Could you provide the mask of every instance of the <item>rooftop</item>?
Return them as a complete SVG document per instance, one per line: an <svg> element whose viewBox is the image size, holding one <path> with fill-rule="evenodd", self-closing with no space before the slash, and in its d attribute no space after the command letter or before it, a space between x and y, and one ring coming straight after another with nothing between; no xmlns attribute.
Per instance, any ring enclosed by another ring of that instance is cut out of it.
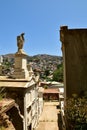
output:
<svg viewBox="0 0 87 130"><path fill-rule="evenodd" d="M53 93L51 94L55 93L53 94L58 93L60 92L58 91L60 90L56 89L51 88L53 89L47 88L49 89L44 89L44 93Z"/></svg>

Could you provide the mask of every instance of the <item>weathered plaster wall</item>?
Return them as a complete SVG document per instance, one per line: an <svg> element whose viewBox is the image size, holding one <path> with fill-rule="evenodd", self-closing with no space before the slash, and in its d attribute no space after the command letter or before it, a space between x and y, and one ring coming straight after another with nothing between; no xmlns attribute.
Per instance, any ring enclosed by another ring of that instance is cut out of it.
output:
<svg viewBox="0 0 87 130"><path fill-rule="evenodd" d="M61 26L60 35L60 39L62 43L62 47L64 63L64 83L66 96L70 97L73 93L81 93L81 91L86 90L87 90L87 29L68 29L68 27L66 26L62 27Z"/></svg>

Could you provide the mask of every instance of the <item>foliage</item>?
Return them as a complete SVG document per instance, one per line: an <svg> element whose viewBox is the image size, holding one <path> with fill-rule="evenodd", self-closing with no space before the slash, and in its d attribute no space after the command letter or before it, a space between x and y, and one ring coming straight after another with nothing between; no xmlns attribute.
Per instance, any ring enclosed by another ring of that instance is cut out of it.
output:
<svg viewBox="0 0 87 130"><path fill-rule="evenodd" d="M34 57L33 61L37 63L41 62L40 61L39 57L34 56Z"/></svg>
<svg viewBox="0 0 87 130"><path fill-rule="evenodd" d="M58 65L56 70L54 71L53 76L53 81L56 81L63 82L63 64L59 64L61 65Z"/></svg>
<svg viewBox="0 0 87 130"><path fill-rule="evenodd" d="M10 70L13 65L13 62L8 60L8 58L4 59L4 60L2 64L2 74L5 75L11 72L10 71Z"/></svg>
<svg viewBox="0 0 87 130"><path fill-rule="evenodd" d="M48 76L49 76L50 72L47 68L45 71L45 75Z"/></svg>
<svg viewBox="0 0 87 130"><path fill-rule="evenodd" d="M4 58L3 66L4 66L8 69L12 64L8 59L7 57L5 60Z"/></svg>
<svg viewBox="0 0 87 130"><path fill-rule="evenodd" d="M52 81L52 79L48 77L45 78L47 82L50 81Z"/></svg>
<svg viewBox="0 0 87 130"><path fill-rule="evenodd" d="M65 116L67 120L72 125L73 129L74 130L84 130L82 129L87 130L87 98L83 97L79 97L75 94L74 93L73 97L66 100L65 111Z"/></svg>
<svg viewBox="0 0 87 130"><path fill-rule="evenodd" d="M47 89L49 87L46 85L44 85L44 89Z"/></svg>
<svg viewBox="0 0 87 130"><path fill-rule="evenodd" d="M5 96L6 95L5 88L0 88L0 100L2 100Z"/></svg>

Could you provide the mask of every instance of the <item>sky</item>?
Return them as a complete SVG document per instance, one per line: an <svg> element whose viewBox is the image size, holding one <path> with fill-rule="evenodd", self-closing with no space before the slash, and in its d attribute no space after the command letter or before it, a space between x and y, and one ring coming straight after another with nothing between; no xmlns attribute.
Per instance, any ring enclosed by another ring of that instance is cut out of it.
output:
<svg viewBox="0 0 87 130"><path fill-rule="evenodd" d="M26 53L31 56L39 54L46 54L53 55L62 56L61 45L60 39L60 35L59 30L60 32L60 26L66 25L69 28L87 28L87 0L0 0L0 55L11 53L16 53L17 51L17 36L24 32L26 34L24 35L25 39L24 48L23 48Z"/></svg>

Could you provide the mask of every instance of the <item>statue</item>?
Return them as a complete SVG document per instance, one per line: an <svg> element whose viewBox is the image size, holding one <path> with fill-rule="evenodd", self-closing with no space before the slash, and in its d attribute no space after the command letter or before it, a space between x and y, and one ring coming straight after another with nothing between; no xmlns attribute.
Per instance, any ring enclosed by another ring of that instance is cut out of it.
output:
<svg viewBox="0 0 87 130"><path fill-rule="evenodd" d="M25 33L20 34L22 35L17 36L17 40L18 52L22 52L23 45L25 40L24 39L24 35Z"/></svg>

